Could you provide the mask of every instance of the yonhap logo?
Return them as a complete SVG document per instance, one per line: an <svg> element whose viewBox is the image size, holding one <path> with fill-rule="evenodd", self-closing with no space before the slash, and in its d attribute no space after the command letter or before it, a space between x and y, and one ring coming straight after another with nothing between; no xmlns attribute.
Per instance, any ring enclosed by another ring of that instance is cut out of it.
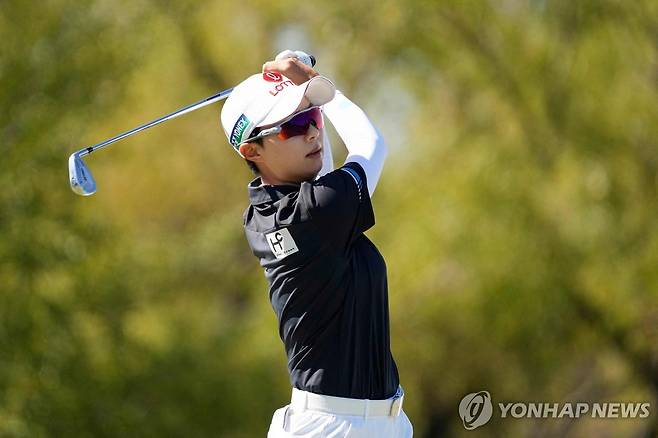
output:
<svg viewBox="0 0 658 438"><path fill-rule="evenodd" d="M645 419L651 416L651 402L621 402L617 401L591 402L527 402L516 401L518 402L498 402L499 415L501 419L522 419L531 418L535 419L562 418L578 419L583 417L614 419ZM493 414L493 407L490 394L485 390L468 394L462 399L459 405L459 413L464 426L468 430L472 430L489 422Z"/></svg>
<svg viewBox="0 0 658 438"><path fill-rule="evenodd" d="M461 401L459 405L459 412L461 419L462 417L464 427L468 430L472 430L487 423L491 419L493 408L490 394L486 391L479 391L481 392L467 394Z"/></svg>

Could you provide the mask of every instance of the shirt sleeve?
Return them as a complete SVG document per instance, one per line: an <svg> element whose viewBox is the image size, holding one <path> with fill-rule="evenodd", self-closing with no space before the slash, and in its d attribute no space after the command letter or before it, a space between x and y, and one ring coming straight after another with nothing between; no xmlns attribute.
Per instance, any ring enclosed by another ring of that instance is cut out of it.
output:
<svg viewBox="0 0 658 438"><path fill-rule="evenodd" d="M360 164L368 178L367 187L369 194L373 195L388 153L388 148L382 136L369 119L363 110L337 90L334 99L323 106L323 110L336 130L348 150L348 155L345 162L355 162Z"/></svg>
<svg viewBox="0 0 658 438"><path fill-rule="evenodd" d="M300 188L300 201L304 203L311 219L315 224L322 237L344 248L375 224L374 214L368 190L366 174L360 164L355 162L350 162L316 180L304 183Z"/></svg>

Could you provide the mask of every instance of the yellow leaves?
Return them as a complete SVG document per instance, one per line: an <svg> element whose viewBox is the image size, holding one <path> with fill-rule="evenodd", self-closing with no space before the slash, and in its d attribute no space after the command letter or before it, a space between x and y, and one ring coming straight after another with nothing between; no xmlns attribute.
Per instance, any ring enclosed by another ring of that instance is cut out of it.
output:
<svg viewBox="0 0 658 438"><path fill-rule="evenodd" d="M124 317L124 332L128 340L136 343L149 350L160 353L165 352L173 340L171 331L173 327L168 317L168 312L160 306L154 305L133 310Z"/></svg>
<svg viewBox="0 0 658 438"><path fill-rule="evenodd" d="M82 341L82 345L83 350L78 352L84 359L99 377L108 378L112 376L116 373L117 367L113 362L115 358L115 349L114 340L110 332L110 328L105 320L99 315L86 311L78 311L72 316L71 326L78 339Z"/></svg>

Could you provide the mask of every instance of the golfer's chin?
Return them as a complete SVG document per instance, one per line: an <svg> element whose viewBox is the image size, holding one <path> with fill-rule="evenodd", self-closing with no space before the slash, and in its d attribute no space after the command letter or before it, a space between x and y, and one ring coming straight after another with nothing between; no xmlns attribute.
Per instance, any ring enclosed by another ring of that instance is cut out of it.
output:
<svg viewBox="0 0 658 438"><path fill-rule="evenodd" d="M322 168L322 159L320 156L320 159L313 160L316 161L313 166L313 170L312 170L310 179L312 180L316 178Z"/></svg>
<svg viewBox="0 0 658 438"><path fill-rule="evenodd" d="M293 168L297 170L292 172L292 174L289 180L298 183L315 180L317 176L322 168L322 152L315 157L305 157L300 161L297 162Z"/></svg>
<svg viewBox="0 0 658 438"><path fill-rule="evenodd" d="M296 179L300 182L298 183L311 181L315 180L319 173L322 167L321 164L319 167L315 167L315 166L311 169L309 169L302 174Z"/></svg>

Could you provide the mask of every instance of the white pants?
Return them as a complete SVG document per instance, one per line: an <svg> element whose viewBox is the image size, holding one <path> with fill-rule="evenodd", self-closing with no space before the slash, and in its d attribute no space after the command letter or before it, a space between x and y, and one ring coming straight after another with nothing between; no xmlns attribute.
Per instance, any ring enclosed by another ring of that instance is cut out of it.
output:
<svg viewBox="0 0 658 438"><path fill-rule="evenodd" d="M411 438L413 434L413 427L407 415L401 410L399 416L368 416L338 415L310 409L298 410L289 404L274 412L267 438L284 438L293 437L316 438Z"/></svg>

